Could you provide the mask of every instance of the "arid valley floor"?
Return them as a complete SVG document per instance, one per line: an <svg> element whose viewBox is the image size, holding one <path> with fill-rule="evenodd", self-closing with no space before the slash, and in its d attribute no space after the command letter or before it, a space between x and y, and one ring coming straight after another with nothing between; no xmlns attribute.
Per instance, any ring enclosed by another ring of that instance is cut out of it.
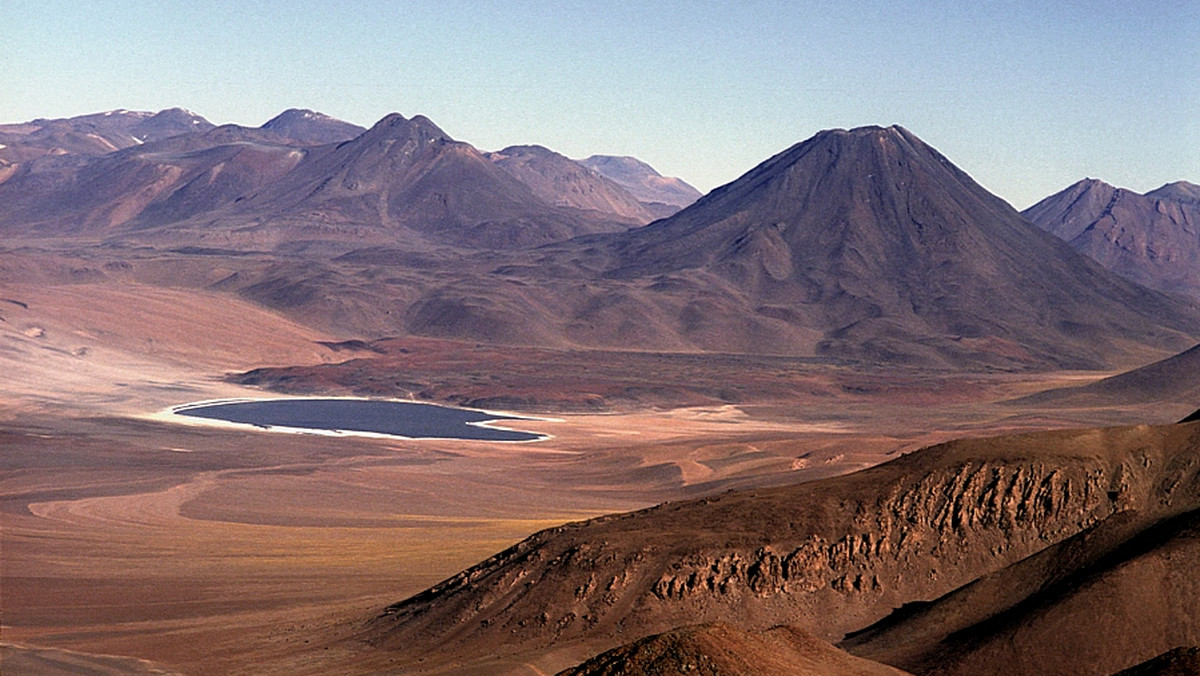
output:
<svg viewBox="0 0 1200 676"><path fill-rule="evenodd" d="M861 374L830 365L781 361L740 369L723 368L720 356L707 355L665 384L685 385L709 368L746 393L742 405L697 402L676 409L624 400L614 411L529 410L556 420L520 424L554 436L534 444L383 440L235 431L165 421L153 414L188 401L266 393L224 381L226 374L268 365L315 364L345 359L319 342L337 340L235 299L148 286L5 285L2 356L7 377L3 405L3 614L6 664L25 673L76 673L74 664L97 673L323 673L385 669L391 656L368 649L355 638L383 607L431 585L540 529L594 516L737 488L795 482L852 471L949 438L1049 428L1177 420L1188 412L1186 403L1176 407L1043 409L1004 402L1051 386L1092 380L1106 374L1087 372L962 377L951 374ZM432 354L428 385L462 376L452 355L473 355L475 346L413 339L410 355ZM521 350L497 351L493 371L504 376L475 395L521 386ZM591 656L581 652L539 656L512 673L546 673ZM773 388L737 374L771 370ZM563 369L596 363L588 354ZM662 356L662 373L671 374L671 360Z"/></svg>

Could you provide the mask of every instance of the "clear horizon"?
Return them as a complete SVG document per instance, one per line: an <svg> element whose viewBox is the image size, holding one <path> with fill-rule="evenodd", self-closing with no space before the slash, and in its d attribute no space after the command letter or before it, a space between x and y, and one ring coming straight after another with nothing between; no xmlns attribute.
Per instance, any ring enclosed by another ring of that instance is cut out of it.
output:
<svg viewBox="0 0 1200 676"><path fill-rule="evenodd" d="M367 127L390 112L427 116L453 137L489 151L516 144L539 144L576 159L595 154L632 155L707 192L822 129L900 124L935 147L991 191L1021 209L1087 176L1143 193L1175 180L1200 181L1200 23L1200 3L1038 2L989 0L969 4L943 2L667 3L530 3L518 7L496 2L360 2L334 7L312 2L215 3L185 8L169 2L114 2L82 7L72 2L11 0L3 11L11 31L0 56L0 122L74 116L114 109L151 110L182 106L215 122L257 126L288 108L308 108Z"/></svg>

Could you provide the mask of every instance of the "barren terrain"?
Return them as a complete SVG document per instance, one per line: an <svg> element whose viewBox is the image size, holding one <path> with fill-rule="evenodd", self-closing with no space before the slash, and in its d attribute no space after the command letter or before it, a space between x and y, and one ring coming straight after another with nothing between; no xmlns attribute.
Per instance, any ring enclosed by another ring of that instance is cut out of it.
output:
<svg viewBox="0 0 1200 676"><path fill-rule="evenodd" d="M1073 627L1090 663L1115 671L1200 642L1193 585L1197 427L1170 424L1194 412L1200 303L1125 281L1037 227L902 127L825 131L778 154L670 217L633 227L670 210L680 185L630 158L598 163L614 181L548 150L525 147L488 155L447 135L427 118L389 115L366 131L308 111L291 111L261 128L214 127L182 110L153 115L116 113L6 127L0 199L0 565L4 674L289 674L378 673L541 674L574 667L612 648L588 669L656 668L656 656L837 664L848 673L889 671L868 658L917 672L975 673L1019 653L1028 674L1043 663L1070 674L1077 654L1054 647L1057 624ZM170 407L202 400L274 396L283 393L367 396L457 404L537 416L518 425L547 439L514 443L295 434L223 426L171 415ZM1097 613L1120 642L1082 630Z"/></svg>
<svg viewBox="0 0 1200 676"><path fill-rule="evenodd" d="M268 366L330 363L377 354L338 351L340 336L321 334L230 296L144 284L4 285L0 353L7 378L3 389L2 562L6 673L69 673L80 664L115 673L132 670L190 673L321 673L385 668L391 657L353 639L383 606L419 591L547 526L737 487L788 483L852 471L948 437L1134 419L1165 421L1187 414L1187 408L1059 409L1050 417L1001 402L1050 386L1097 379L1102 373L958 376L914 373L861 373L826 363L743 361L740 370L717 358L638 354L596 362L597 354L491 349L441 341L415 340L391 353L425 361L409 373L433 400L499 400L536 385L544 394L546 421L521 424L554 437L537 444L386 440L243 432L155 419L168 406L208 398L263 395L263 391L227 382L228 374ZM667 392L687 392L721 374L740 399L617 396L599 411L579 412L580 391L625 392L628 377L657 368ZM590 365L597 376L584 388L561 375ZM494 382L465 382L463 373L490 367ZM573 661L551 656L547 664L566 666Z"/></svg>

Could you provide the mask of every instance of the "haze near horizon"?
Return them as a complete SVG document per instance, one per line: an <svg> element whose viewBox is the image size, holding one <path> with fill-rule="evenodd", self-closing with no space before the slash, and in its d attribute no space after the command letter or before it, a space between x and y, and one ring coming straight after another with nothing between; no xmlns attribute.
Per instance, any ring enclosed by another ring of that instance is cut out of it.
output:
<svg viewBox="0 0 1200 676"><path fill-rule="evenodd" d="M258 126L287 107L311 108L367 127L391 111L429 116L454 137L488 150L534 142L576 158L596 154L633 155L706 191L737 177L764 158L825 128L902 124L955 159L983 185L1022 209L1086 175L1143 192L1173 180L1200 178L1200 48L1192 38L1200 31L1200 6L1188 3L1153 8L1114 2L1011 2L775 3L537 3L516 7L501 3L359 2L333 7L317 3L219 3L185 9L171 3L107 3L99 6L17 0L5 8L11 37L0 56L0 121L17 122L40 117L65 117L118 108L154 110L181 105L216 122Z"/></svg>

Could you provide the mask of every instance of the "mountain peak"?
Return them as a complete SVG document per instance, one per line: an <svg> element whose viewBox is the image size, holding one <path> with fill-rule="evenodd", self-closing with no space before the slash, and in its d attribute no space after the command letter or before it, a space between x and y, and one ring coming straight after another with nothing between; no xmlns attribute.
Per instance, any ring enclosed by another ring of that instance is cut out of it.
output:
<svg viewBox="0 0 1200 676"><path fill-rule="evenodd" d="M909 187L920 184L939 191L968 189L979 200L991 204L993 209L1008 208L1007 204L984 190L940 153L903 127L892 125L823 130L768 159L735 181L716 189L700 200L697 204L742 204L753 194L763 197L769 194L780 209L794 213L809 212L812 200L828 201L834 193L845 196L860 207L887 208L884 203L903 209L909 198ZM860 223L860 219L850 219L851 224Z"/></svg>
<svg viewBox="0 0 1200 676"><path fill-rule="evenodd" d="M307 119L316 117L319 118L330 119L328 116L314 110L305 108L288 108L272 119L301 117Z"/></svg>
<svg viewBox="0 0 1200 676"><path fill-rule="evenodd" d="M313 110L292 108L284 111L264 124L259 128L277 133L284 137L307 143L321 144L345 141L356 137L366 130L362 127L343 121Z"/></svg>
<svg viewBox="0 0 1200 676"><path fill-rule="evenodd" d="M272 129L283 125L301 121L328 120L333 120L334 118L310 109L291 108L284 111L272 118L261 126L261 128Z"/></svg>
<svg viewBox="0 0 1200 676"><path fill-rule="evenodd" d="M422 115L417 115L409 119L398 113L393 112L387 115L377 122L367 133L375 137L414 139L424 143L439 140L453 140L442 130L428 118Z"/></svg>
<svg viewBox="0 0 1200 676"><path fill-rule="evenodd" d="M1100 179L1087 177L1070 186L1080 191L1093 190L1102 190L1108 192L1114 191L1120 189L1115 186Z"/></svg>
<svg viewBox="0 0 1200 676"><path fill-rule="evenodd" d="M1071 368L1102 364L1100 353L1118 354L1121 340L1154 341L1147 328L1169 303L1114 276L1104 276L1100 268L1025 221L1011 206L986 190L929 145L899 126L825 131L778 154L674 216L615 237L608 253L609 277L622 279L723 277L753 297L758 306L787 308L790 326L773 325L783 340L797 326L821 335L815 351L825 355L884 361L1013 364L1038 363ZM1198 325L1193 307L1179 329ZM1107 342L1104 350L1093 350L1088 341Z"/></svg>
<svg viewBox="0 0 1200 676"><path fill-rule="evenodd" d="M1150 288L1200 297L1200 249L1192 226L1200 217L1200 186L1182 181L1167 184L1143 195L1127 189L1115 187L1094 179L1086 179L1040 201L1023 212L1027 219L1062 239L1114 272Z"/></svg>
<svg viewBox="0 0 1200 676"><path fill-rule="evenodd" d="M444 131L424 115L416 115L409 120L409 124L421 129L436 133L437 135L449 138Z"/></svg>
<svg viewBox="0 0 1200 676"><path fill-rule="evenodd" d="M1078 181L1051 197L1056 199L1080 200L1107 204L1117 193L1130 192L1099 179L1087 177ZM1034 205L1025 211L1037 213L1038 205ZM1044 202L1052 198L1047 198Z"/></svg>
<svg viewBox="0 0 1200 676"><path fill-rule="evenodd" d="M631 156L593 155L579 162L612 178L612 174L621 175L628 175L635 174L642 175L661 176L661 174L647 163Z"/></svg>
<svg viewBox="0 0 1200 676"><path fill-rule="evenodd" d="M526 155L540 157L549 157L559 155L559 154L543 146L535 144L526 144L522 145L515 145L506 147L494 154L500 156L517 155Z"/></svg>
<svg viewBox="0 0 1200 676"><path fill-rule="evenodd" d="M881 126L877 125L867 125L848 129L838 128L823 130L812 137L808 142L814 142L824 138L833 138L855 140L866 140L884 143L889 142L901 142L927 148L927 144L919 138L900 125Z"/></svg>
<svg viewBox="0 0 1200 676"><path fill-rule="evenodd" d="M194 125L207 125L210 129L212 125L203 117L191 111L181 107L172 107L160 111L152 116L152 119L163 120L185 120Z"/></svg>
<svg viewBox="0 0 1200 676"><path fill-rule="evenodd" d="M825 131L828 133L843 134L854 136L876 136L880 137L895 136L915 137L903 127L899 125L890 125L885 127L880 125L866 125L847 129L838 128Z"/></svg>
<svg viewBox="0 0 1200 676"><path fill-rule="evenodd" d="M644 203L669 205L673 208L682 208L688 206L701 197L701 193L692 186L678 178L664 177L648 163L631 156L593 155L578 162L620 185Z"/></svg>
<svg viewBox="0 0 1200 676"><path fill-rule="evenodd" d="M1150 192L1146 193L1146 197L1150 197L1155 199L1182 202L1200 202L1200 186L1189 182L1181 180L1166 184Z"/></svg>

